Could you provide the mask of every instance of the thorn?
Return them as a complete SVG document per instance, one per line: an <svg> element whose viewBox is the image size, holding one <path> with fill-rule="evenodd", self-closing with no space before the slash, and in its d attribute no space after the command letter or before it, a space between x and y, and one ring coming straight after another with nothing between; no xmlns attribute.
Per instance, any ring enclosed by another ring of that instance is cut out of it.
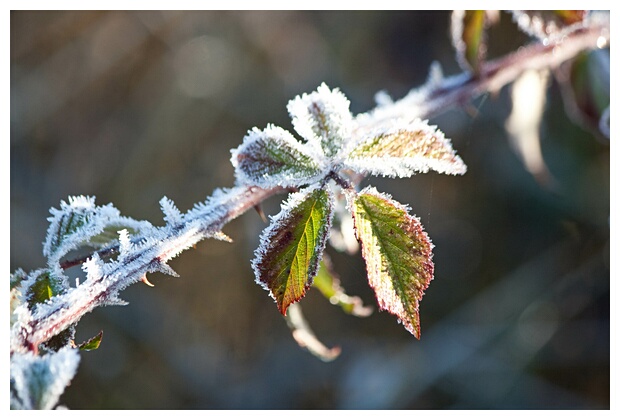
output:
<svg viewBox="0 0 620 420"><path fill-rule="evenodd" d="M139 280L148 286L153 287L154 287L154 285L148 281L147 276L145 275Z"/></svg>
<svg viewBox="0 0 620 420"><path fill-rule="evenodd" d="M162 261L160 261L158 265L158 270L164 274L166 274L175 277L179 277L179 274L174 271L170 266Z"/></svg>
<svg viewBox="0 0 620 420"><path fill-rule="evenodd" d="M254 206L255 211L256 210L263 221L263 222L268 223L268 221L264 213L260 204L258 204Z"/></svg>

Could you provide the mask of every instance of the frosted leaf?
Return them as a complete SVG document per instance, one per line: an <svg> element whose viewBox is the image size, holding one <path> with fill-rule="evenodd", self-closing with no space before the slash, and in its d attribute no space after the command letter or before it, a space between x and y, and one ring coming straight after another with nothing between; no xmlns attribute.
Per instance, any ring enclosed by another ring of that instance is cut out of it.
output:
<svg viewBox="0 0 620 420"><path fill-rule="evenodd" d="M270 188L278 186L290 187L308 184L318 181L324 177L323 158L322 151L313 144L302 144L289 132L277 126L269 125L264 131L255 128L246 135L241 146L232 150L231 162L235 168L235 175L238 183L242 185L254 185L264 188Z"/></svg>
<svg viewBox="0 0 620 420"><path fill-rule="evenodd" d="M369 282L375 292L380 309L385 310L397 316L399 320L416 338L420 337L419 303L434 274L434 266L432 260L432 245L418 218L408 214L408 208L395 201L388 195L379 193L375 188L367 187L358 194L353 193L348 195L349 206L354 217L357 236L362 246L362 254L366 263Z"/></svg>
<svg viewBox="0 0 620 420"><path fill-rule="evenodd" d="M452 43L456 51L456 55L457 61L463 70L478 73L480 66L486 55L487 48L485 32L486 28L488 11L482 10L453 10L451 17L451 29Z"/></svg>
<svg viewBox="0 0 620 420"><path fill-rule="evenodd" d="M327 157L333 157L340 151L342 146L350 137L353 119L349 109L350 102L338 89L330 90L328 86L323 83L314 92L297 97L289 102L287 108L292 119L293 125L298 134L311 143L320 143Z"/></svg>
<svg viewBox="0 0 620 420"><path fill-rule="evenodd" d="M453 175L466 173L466 166L453 149L450 141L446 139L443 133L434 126L428 125L426 121L417 119L412 122L406 121L398 121L389 126L378 128L374 132L352 146L345 159L344 164L354 171L361 173L368 172L374 175L394 177L408 177L418 172L426 173L430 170Z"/></svg>
<svg viewBox="0 0 620 420"><path fill-rule="evenodd" d="M267 290L276 302L281 313L285 316L288 306L304 297L316 274L330 229L333 211L332 207L333 197L330 191L322 188L308 188L290 196L288 201L282 205L282 211L272 218L270 226L263 231L260 238L260 244L255 253L256 256L252 263L257 283Z"/></svg>
<svg viewBox="0 0 620 420"><path fill-rule="evenodd" d="M60 210L52 208L49 212L53 215L48 219L50 223L44 244L43 253L48 259L48 265L52 266L69 252L84 246L97 246L116 240L116 232L123 228L136 232L145 232L152 228L151 224L147 222L139 222L127 217L120 216L120 212L110 204L103 206L96 206L94 197L77 196L79 197L69 197L69 203L62 201Z"/></svg>
<svg viewBox="0 0 620 420"><path fill-rule="evenodd" d="M66 347L55 353L51 353L41 356L36 356L31 353L15 353L11 356L10 371L10 387L11 394L10 403L11 409L23 409L32 410L36 409L45 410L54 409L60 397L76 373L80 357L77 349Z"/></svg>

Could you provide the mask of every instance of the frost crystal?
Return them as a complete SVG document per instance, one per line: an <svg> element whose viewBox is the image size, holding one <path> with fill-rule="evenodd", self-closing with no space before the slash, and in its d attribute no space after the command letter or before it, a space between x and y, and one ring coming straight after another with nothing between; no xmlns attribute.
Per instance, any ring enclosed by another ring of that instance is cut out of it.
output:
<svg viewBox="0 0 620 420"><path fill-rule="evenodd" d="M162 210L164 214L164 219L167 223L172 224L176 224L181 222L183 218L181 213L175 205L174 202L166 197L163 197L160 201L160 205Z"/></svg>

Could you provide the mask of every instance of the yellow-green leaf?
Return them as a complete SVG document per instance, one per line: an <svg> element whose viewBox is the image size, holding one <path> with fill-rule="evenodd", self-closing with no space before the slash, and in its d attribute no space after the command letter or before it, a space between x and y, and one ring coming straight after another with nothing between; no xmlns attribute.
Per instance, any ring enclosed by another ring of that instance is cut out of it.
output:
<svg viewBox="0 0 620 420"><path fill-rule="evenodd" d="M408 214L408 209L387 195L379 193L376 189L368 187L358 194L349 194L347 198L354 217L356 232L366 264L369 282L375 292L380 309L396 315L405 328L418 339L420 335L419 303L433 277L434 267L432 260L432 245L418 218Z"/></svg>
<svg viewBox="0 0 620 420"><path fill-rule="evenodd" d="M482 10L455 10L452 15L452 40L456 51L458 64L465 70L470 70L477 74L480 66L486 55L486 43L485 39L486 19L486 11Z"/></svg>
<svg viewBox="0 0 620 420"><path fill-rule="evenodd" d="M285 316L288 306L303 298L317 272L331 224L333 211L333 198L329 190L320 188L308 188L292 195L282 207L282 211L272 218L271 224L261 235L260 245L256 252L256 257L252 262L257 282L269 291L276 302L281 313Z"/></svg>
<svg viewBox="0 0 620 420"><path fill-rule="evenodd" d="M429 125L427 121L411 120L396 121L389 127L384 130L378 130L370 136L363 139L353 146L344 162L347 167L358 173L370 173L374 175L394 177L409 177L417 173L425 173L431 170L441 173L456 175L464 174L467 168L463 161L455 152L451 143L437 127Z"/></svg>
<svg viewBox="0 0 620 420"><path fill-rule="evenodd" d="M101 343L103 334L103 331L100 331L97 335L86 341L78 345L78 349L86 351L90 351L98 349Z"/></svg>

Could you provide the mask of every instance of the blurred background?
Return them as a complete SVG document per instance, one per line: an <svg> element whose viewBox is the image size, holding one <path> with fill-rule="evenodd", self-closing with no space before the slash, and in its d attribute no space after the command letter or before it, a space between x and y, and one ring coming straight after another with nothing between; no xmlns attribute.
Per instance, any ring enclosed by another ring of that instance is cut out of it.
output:
<svg viewBox="0 0 620 420"><path fill-rule="evenodd" d="M504 126L511 111L510 86L430 119L444 131L468 166L467 175L456 177L429 173L402 180L372 178L367 181L413 209L435 244L435 277L421 303L422 340L416 340L389 314L376 311L367 318L352 318L312 289L302 302L305 318L327 346L341 346L342 355L326 364L297 346L270 296L255 283L250 264L264 221L251 211L224 227L234 244L207 239L170 262L181 278L150 275L154 289L137 283L120 294L129 306L98 308L84 317L77 327L78 343L104 331L100 349L82 354L78 373L60 401L71 409L607 409L610 405L610 195L609 140L577 123L565 108L560 85L551 77L539 139L546 176L533 175L521 160ZM288 100L325 82L347 94L354 114L372 109L376 92L384 90L397 99L425 81L432 61L439 61L447 75L460 73L449 37L450 12L331 11L327 12L15 11L11 13L10 268L28 271L46 265L41 252L50 209L71 195L95 195L97 204L113 203L124 215L162 225L158 201L166 195L184 212L219 188L234 185L229 149L239 146L247 130L271 123L293 130L285 108ZM361 257L328 250L346 291L375 307ZM529 42L505 13L490 31L489 57L499 56ZM265 214L276 214L283 196L264 202ZM80 269L69 272L71 279L81 275Z"/></svg>

